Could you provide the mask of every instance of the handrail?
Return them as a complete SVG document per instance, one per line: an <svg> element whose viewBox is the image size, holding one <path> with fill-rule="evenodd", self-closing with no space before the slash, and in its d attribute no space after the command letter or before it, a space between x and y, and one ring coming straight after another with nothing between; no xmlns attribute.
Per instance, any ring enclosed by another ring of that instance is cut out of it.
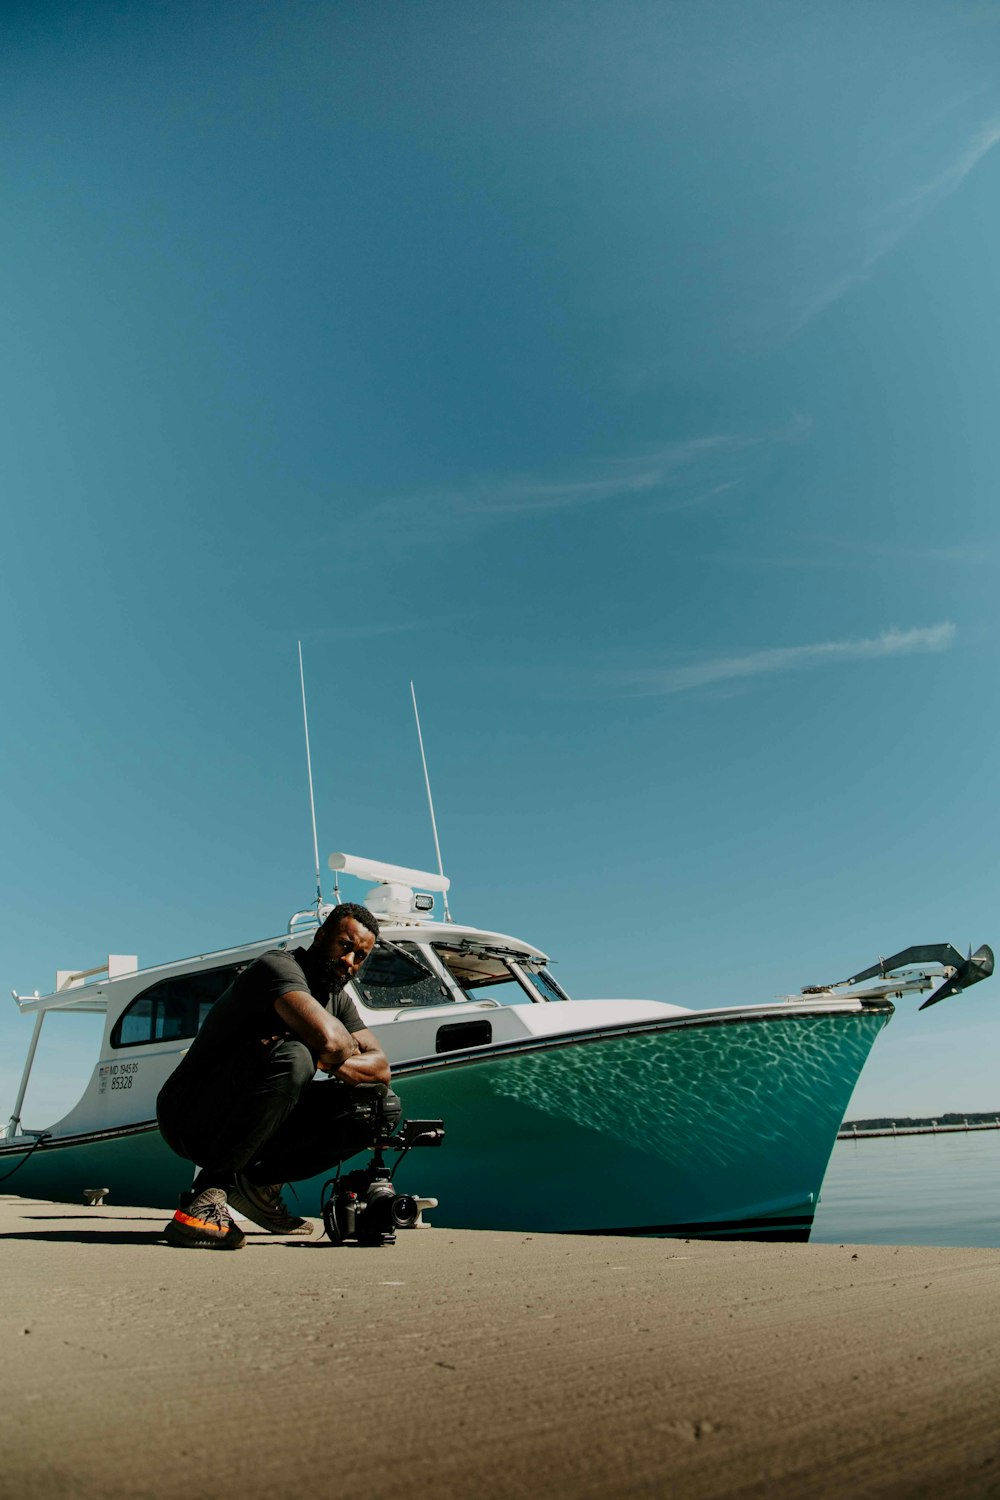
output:
<svg viewBox="0 0 1000 1500"><path fill-rule="evenodd" d="M307 909L293 914L288 920L287 929L288 934L292 935L302 927L308 925L317 926L319 921L316 909Z"/></svg>

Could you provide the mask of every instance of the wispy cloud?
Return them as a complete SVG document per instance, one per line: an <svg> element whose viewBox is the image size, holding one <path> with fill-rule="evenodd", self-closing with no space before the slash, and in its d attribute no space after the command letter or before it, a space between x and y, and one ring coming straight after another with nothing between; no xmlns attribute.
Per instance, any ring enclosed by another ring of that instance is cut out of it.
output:
<svg viewBox="0 0 1000 1500"><path fill-rule="evenodd" d="M715 485L708 489L685 497L677 498L668 497L643 506L639 513L643 515L648 515L692 509L707 505L712 501L738 487L741 481L736 478Z"/></svg>
<svg viewBox="0 0 1000 1500"><path fill-rule="evenodd" d="M945 170L915 189L894 206L894 214L904 217L915 210L923 211L928 203L940 201L955 191L979 162L1000 140L1000 116L994 116L980 129L966 145L958 157ZM901 233L909 226L904 224Z"/></svg>
<svg viewBox="0 0 1000 1500"><path fill-rule="evenodd" d="M937 625L906 630L891 629L874 638L832 641L781 648L766 649L739 655L723 656L679 666L632 668L614 675L618 689L629 696L663 696L768 674L809 670L834 663L877 660L924 652L940 652L948 649L954 642L957 628L949 621Z"/></svg>
<svg viewBox="0 0 1000 1500"><path fill-rule="evenodd" d="M799 414L780 426L757 433L716 433L668 442L627 455L589 463L585 469L548 476L527 474L473 479L463 485L392 496L375 505L369 513L390 535L401 527L409 537L432 530L437 534L444 527L536 517L618 503L644 502L642 513L690 509L711 503L738 487L760 461L755 455L773 446L803 443L813 428L810 419Z"/></svg>
<svg viewBox="0 0 1000 1500"><path fill-rule="evenodd" d="M539 514L599 504L618 498L624 499L656 488L665 482L667 465L657 461L652 467L630 464L626 471L601 478L566 478L549 482L524 475L505 480L477 482L460 491L440 494L436 497L458 512L498 516L532 513ZM680 453L673 461L673 467L683 465L689 459Z"/></svg>
<svg viewBox="0 0 1000 1500"><path fill-rule="evenodd" d="M589 466L589 472L551 477L520 475L472 480L464 486L407 497L393 497L384 506L417 505L453 520L464 517L495 518L543 514L598 505L681 485L692 471L703 476L708 459L740 451L760 440L737 435L718 434L669 443L623 458L614 458Z"/></svg>
<svg viewBox="0 0 1000 1500"><path fill-rule="evenodd" d="M994 115L974 133L951 162L944 169L888 204L870 228L870 245L856 266L835 277L818 293L812 297L800 313L794 331L799 331L852 288L867 280L883 257L908 234L927 213L954 193L982 160L1000 141L1000 115Z"/></svg>

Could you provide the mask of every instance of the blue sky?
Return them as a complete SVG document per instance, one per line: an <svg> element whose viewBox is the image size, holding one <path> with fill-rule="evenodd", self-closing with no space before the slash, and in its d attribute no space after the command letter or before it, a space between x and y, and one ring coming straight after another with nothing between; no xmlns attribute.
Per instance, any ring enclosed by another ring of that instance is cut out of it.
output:
<svg viewBox="0 0 1000 1500"><path fill-rule="evenodd" d="M48 989L56 971L135 951L144 964L280 931L313 890L295 642L305 651L321 846L429 868L434 859L407 689L416 680L455 915L526 936L551 952L571 993L657 996L696 1006L757 1000L844 975L912 941L997 942L997 755L1000 196L1000 6L994 4L518 3L36 4L5 8L0 66L4 145L2 435L3 971L6 987ZM995 982L919 1017L906 1001L871 1058L853 1114L995 1108L1000 1012ZM27 1121L45 1124L81 1068L87 1022L66 1018L44 1045ZM12 1098L30 1028L11 1002L0 1016L0 1083Z"/></svg>

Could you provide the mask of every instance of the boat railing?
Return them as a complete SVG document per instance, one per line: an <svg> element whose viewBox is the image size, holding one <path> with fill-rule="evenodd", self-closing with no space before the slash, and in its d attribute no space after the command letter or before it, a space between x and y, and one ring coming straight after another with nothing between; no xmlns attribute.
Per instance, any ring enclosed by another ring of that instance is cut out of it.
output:
<svg viewBox="0 0 1000 1500"><path fill-rule="evenodd" d="M331 908L320 908L319 915L315 907L293 913L288 921L287 928L288 935L293 936L307 929L316 928Z"/></svg>
<svg viewBox="0 0 1000 1500"><path fill-rule="evenodd" d="M35 1023L13 1111L4 1133L7 1140L40 1133L25 1130L21 1123L21 1111L46 1014L53 1010L102 1013L107 1009L107 1001L99 992L93 993L93 981L102 978L113 980L138 972L138 959L136 955L109 955L106 963L87 969L57 971L55 988L51 995L42 997L36 992L30 996L22 996L12 989L11 995L22 1012L31 1011L35 1012Z"/></svg>
<svg viewBox="0 0 1000 1500"><path fill-rule="evenodd" d="M136 955L119 955L111 954L104 963L87 969L57 970L54 989L48 996L41 996L37 990L32 995L22 995L12 988L10 993L20 1010L40 1011L45 1009L84 1008L104 1009L103 1003L91 1007L85 1000L70 993L90 988L95 980L106 979L110 981L138 973L138 959Z"/></svg>

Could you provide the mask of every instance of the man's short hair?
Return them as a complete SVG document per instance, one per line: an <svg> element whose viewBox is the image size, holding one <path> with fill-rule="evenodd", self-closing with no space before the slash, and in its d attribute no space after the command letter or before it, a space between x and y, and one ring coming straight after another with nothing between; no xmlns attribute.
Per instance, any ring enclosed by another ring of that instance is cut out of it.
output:
<svg viewBox="0 0 1000 1500"><path fill-rule="evenodd" d="M334 907L321 925L332 925L336 928L345 920L353 919L368 930L377 939L380 931L379 924L375 916L365 907L357 903L343 903Z"/></svg>

